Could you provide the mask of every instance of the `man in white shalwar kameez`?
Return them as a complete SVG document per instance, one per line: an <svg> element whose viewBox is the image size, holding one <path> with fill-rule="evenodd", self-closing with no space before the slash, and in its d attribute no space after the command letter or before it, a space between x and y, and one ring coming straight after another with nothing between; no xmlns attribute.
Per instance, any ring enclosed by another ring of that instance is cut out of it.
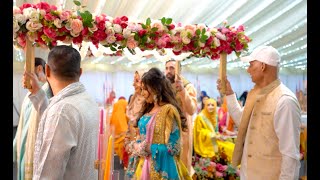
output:
<svg viewBox="0 0 320 180"><path fill-rule="evenodd" d="M17 162L17 179L20 180L26 180L24 179L30 180L32 179L33 159L34 148L38 125L40 120L40 116L39 114L32 104L29 98L30 92L28 92L25 97L22 104L21 109L21 114L19 118L19 122L18 127L13 143L13 162ZM39 84L46 94L48 98L52 97L52 93L48 83L46 83L45 66L46 62L42 58L36 57L35 60L35 74L39 80Z"/></svg>
<svg viewBox="0 0 320 180"><path fill-rule="evenodd" d="M32 89L29 89L31 93L29 97L33 104L42 115L39 125L38 130L35 147L34 157L33 180L44 179L62 179L69 180L73 179L82 180L95 180L98 176L98 171L94 169L95 151L97 145L99 114L98 105L87 92L83 84L79 80L82 70L80 67L81 56L77 50L69 46L62 45L54 47L49 53L48 58L48 62L46 66L46 74L47 80L51 87L54 96L49 101L45 96L44 92L37 86L35 74L25 73L25 75L31 78Z"/></svg>

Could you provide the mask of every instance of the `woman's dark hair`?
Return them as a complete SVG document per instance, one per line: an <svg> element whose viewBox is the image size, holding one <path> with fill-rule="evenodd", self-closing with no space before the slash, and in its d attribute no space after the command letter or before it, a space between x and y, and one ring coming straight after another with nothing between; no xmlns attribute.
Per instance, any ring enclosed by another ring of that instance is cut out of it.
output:
<svg viewBox="0 0 320 180"><path fill-rule="evenodd" d="M179 113L181 121L181 126L183 131L186 131L188 128L186 122L186 118L182 112L180 107L176 99L172 86L170 82L161 71L157 68L153 67L147 72L142 76L141 82L147 87L154 91L158 100L158 104L163 103L168 103L176 107ZM151 103L144 102L144 104L141 109L140 113L138 116L135 127L139 124L138 123L139 119L145 114L151 111L155 104Z"/></svg>

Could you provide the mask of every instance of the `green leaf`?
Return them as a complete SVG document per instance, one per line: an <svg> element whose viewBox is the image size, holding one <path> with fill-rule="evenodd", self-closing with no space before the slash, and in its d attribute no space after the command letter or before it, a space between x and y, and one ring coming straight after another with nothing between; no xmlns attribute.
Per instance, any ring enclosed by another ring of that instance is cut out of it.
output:
<svg viewBox="0 0 320 180"><path fill-rule="evenodd" d="M140 41L138 40L140 39L138 33L135 33L134 38L136 41Z"/></svg>
<svg viewBox="0 0 320 180"><path fill-rule="evenodd" d="M241 53L242 52L235 52L237 57L240 57Z"/></svg>
<svg viewBox="0 0 320 180"><path fill-rule="evenodd" d="M153 27L151 30L153 32L155 32L159 29L157 27Z"/></svg>
<svg viewBox="0 0 320 180"><path fill-rule="evenodd" d="M166 19L164 16L161 20L162 24L165 25Z"/></svg>
<svg viewBox="0 0 320 180"><path fill-rule="evenodd" d="M88 11L86 11L83 13L80 12L80 16L81 16L83 21L83 25L87 27L93 27L92 23L94 20L92 18L92 14Z"/></svg>
<svg viewBox="0 0 320 180"><path fill-rule="evenodd" d="M110 45L110 49L113 51L117 51L115 47L111 46Z"/></svg>
<svg viewBox="0 0 320 180"><path fill-rule="evenodd" d="M81 5L80 1L75 0L73 1L75 5L80 6L81 6Z"/></svg>
<svg viewBox="0 0 320 180"><path fill-rule="evenodd" d="M200 29L197 29L196 31L196 35L198 35L199 36L201 32L200 33Z"/></svg>
<svg viewBox="0 0 320 180"><path fill-rule="evenodd" d="M168 18L167 20L166 18L166 24L168 25L172 23L172 18Z"/></svg>
<svg viewBox="0 0 320 180"><path fill-rule="evenodd" d="M149 18L147 18L146 23L147 26L150 26L151 23L151 19Z"/></svg>
<svg viewBox="0 0 320 180"><path fill-rule="evenodd" d="M206 30L204 27L202 30L202 34L205 34Z"/></svg>
<svg viewBox="0 0 320 180"><path fill-rule="evenodd" d="M147 36L143 36L142 40L142 44L145 44L147 41Z"/></svg>
<svg viewBox="0 0 320 180"><path fill-rule="evenodd" d="M147 29L147 26L145 24L141 24L141 25L143 29Z"/></svg>

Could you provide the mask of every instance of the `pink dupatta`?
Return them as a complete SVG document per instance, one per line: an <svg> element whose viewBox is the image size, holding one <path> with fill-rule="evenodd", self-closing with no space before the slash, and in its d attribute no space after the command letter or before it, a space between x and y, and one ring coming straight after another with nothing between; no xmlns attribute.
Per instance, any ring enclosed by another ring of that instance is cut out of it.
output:
<svg viewBox="0 0 320 180"><path fill-rule="evenodd" d="M154 130L156 120L155 119L156 114L157 116L158 110L151 118L149 122L147 123L146 138L146 144L150 147L146 147L146 148L150 148L152 142ZM147 157L146 157L144 162L142 170L142 174L141 179L144 180L150 180L150 167L151 163L150 161L151 155Z"/></svg>

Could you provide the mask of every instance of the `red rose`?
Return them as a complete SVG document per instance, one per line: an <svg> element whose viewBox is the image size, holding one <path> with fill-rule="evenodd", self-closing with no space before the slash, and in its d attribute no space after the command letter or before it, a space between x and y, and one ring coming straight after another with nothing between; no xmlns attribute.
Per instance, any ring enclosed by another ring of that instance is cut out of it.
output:
<svg viewBox="0 0 320 180"><path fill-rule="evenodd" d="M122 20L120 21L128 21L128 17L124 16L123 15L120 19Z"/></svg>
<svg viewBox="0 0 320 180"><path fill-rule="evenodd" d="M46 13L50 12L51 9L50 6L47 2L41 2L37 4L36 7L38 8L46 11Z"/></svg>
<svg viewBox="0 0 320 180"><path fill-rule="evenodd" d="M120 34L117 33L113 36L115 36L117 41L121 41L125 38Z"/></svg>
<svg viewBox="0 0 320 180"><path fill-rule="evenodd" d="M167 26L169 31L170 30L171 30L175 28L175 25L173 24L171 24Z"/></svg>

